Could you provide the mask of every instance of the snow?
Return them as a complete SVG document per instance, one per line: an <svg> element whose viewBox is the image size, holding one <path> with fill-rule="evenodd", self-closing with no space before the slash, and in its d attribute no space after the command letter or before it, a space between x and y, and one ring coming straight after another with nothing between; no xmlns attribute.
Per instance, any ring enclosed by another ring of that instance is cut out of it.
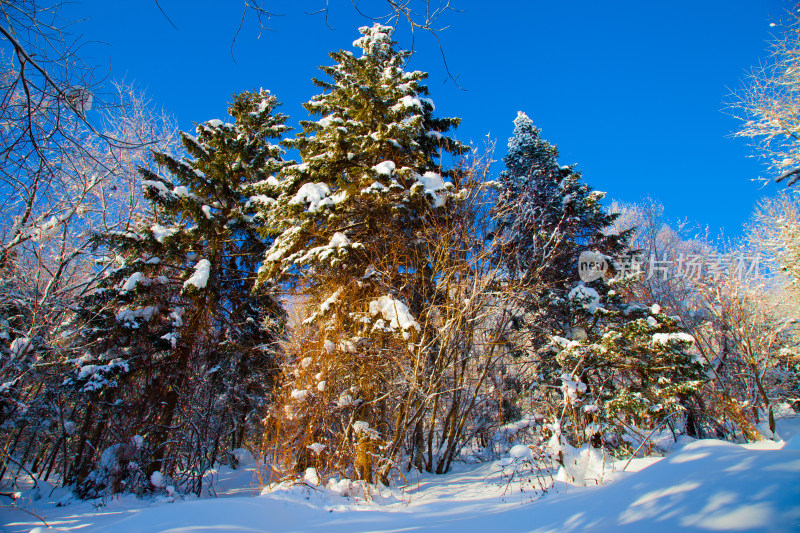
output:
<svg viewBox="0 0 800 533"><path fill-rule="evenodd" d="M326 446L322 444L316 442L312 444L307 446L307 448L314 452L317 456L318 455L324 450Z"/></svg>
<svg viewBox="0 0 800 533"><path fill-rule="evenodd" d="M266 195L261 194L259 195L250 196L248 200L245 205L246 208L249 208L253 204L261 204L267 206L274 204L276 201L275 199Z"/></svg>
<svg viewBox="0 0 800 533"><path fill-rule="evenodd" d="M40 499L27 498L26 507L37 512L55 530L91 533L110 531L117 533L149 532L198 533L205 531L225 531L237 533L302 531L312 533L420 531L469 533L489 531L550 533L563 532L666 532L752 531L775 532L796 531L800 514L800 451L773 442L758 449L710 440L699 440L681 446L663 458L634 459L623 473L624 462L607 459L605 485L580 487L558 480L542 495L518 467L510 480L500 461L471 465L457 464L449 475L406 474L408 485L395 488L373 488L370 500L363 498L363 486L349 479L331 479L322 487L316 469L306 470L299 485L280 484L262 492L258 489L258 465L235 470L224 466L213 472L218 497L190 497L170 503L168 498L142 499L120 495L103 502L71 501L71 505L55 507L67 495L63 489L40 490ZM0 521L9 533L27 533L44 525L38 519L16 508L0 508ZM527 460L519 447L520 461Z"/></svg>
<svg viewBox="0 0 800 533"><path fill-rule="evenodd" d="M350 239L340 232L336 232L330 240L328 246L336 248L341 248L351 244Z"/></svg>
<svg viewBox="0 0 800 533"><path fill-rule="evenodd" d="M309 204L308 211L313 212L317 211L321 206L328 205L333 203L331 199L327 198L332 192L326 183L305 183L300 188L295 195L289 202L289 205L304 204Z"/></svg>
<svg viewBox="0 0 800 533"><path fill-rule="evenodd" d="M171 312L169 316L172 320L172 327L181 327L183 324L183 317L185 314L185 310L181 307L175 307L173 311Z"/></svg>
<svg viewBox="0 0 800 533"><path fill-rule="evenodd" d="M136 272L129 276L124 283L121 289L122 293L128 292L134 290L137 284L142 281L144 276L142 272Z"/></svg>
<svg viewBox="0 0 800 533"><path fill-rule="evenodd" d="M193 286L199 289L203 289L206 287L210 273L211 264L209 260L205 259L201 259L195 266L194 272L191 277L184 282L184 287Z"/></svg>
<svg viewBox="0 0 800 533"><path fill-rule="evenodd" d="M438 193L444 189L445 189L445 183L442 177L437 173L431 171L427 171L421 176L416 177L423 186L425 193L432 197L434 207L441 207L444 203L444 198Z"/></svg>
<svg viewBox="0 0 800 533"><path fill-rule="evenodd" d="M423 174L419 179L419 180L424 186L426 192L435 192L444 189L444 181L440 175L432 171L428 171Z"/></svg>
<svg viewBox="0 0 800 533"><path fill-rule="evenodd" d="M158 305L154 306L147 306L142 308L134 309L124 307L119 310L116 316L116 320L121 323L133 323L136 319L140 319L146 322L150 320L158 311Z"/></svg>
<svg viewBox="0 0 800 533"><path fill-rule="evenodd" d="M329 115L316 122L322 128L328 127L331 123L335 123L339 124L344 123L342 119L338 117L334 117L333 115Z"/></svg>
<svg viewBox="0 0 800 533"><path fill-rule="evenodd" d="M390 26L384 26L376 23L371 27L365 26L358 29L363 36L353 42L354 47L362 48L364 55L374 54L377 50L386 49L390 46L391 40L391 34L394 29Z"/></svg>
<svg viewBox="0 0 800 533"><path fill-rule="evenodd" d="M681 332L676 333L657 333L653 335L653 344L667 345L672 342L683 342L694 343L694 339L691 335Z"/></svg>
<svg viewBox="0 0 800 533"><path fill-rule="evenodd" d="M143 180L141 184L145 187L149 187L155 189L161 196L168 197L170 192L168 188L167 188L165 184L159 181L151 180Z"/></svg>
<svg viewBox="0 0 800 533"><path fill-rule="evenodd" d="M177 196L182 197L190 197L192 196L187 186L178 186L174 188L172 192Z"/></svg>
<svg viewBox="0 0 800 533"><path fill-rule="evenodd" d="M410 95L406 95L400 99L398 104L394 105L391 109L395 111L405 108L415 107L422 110L423 106L419 98L414 97Z"/></svg>
<svg viewBox="0 0 800 533"><path fill-rule="evenodd" d="M374 300L369 303L369 311L372 316L381 315L389 324L390 328L399 328L403 330L415 329L419 332L421 328L410 312L407 305L389 295Z"/></svg>
<svg viewBox="0 0 800 533"><path fill-rule="evenodd" d="M585 392L587 388L586 384L572 380L570 375L562 374L561 378L562 382L562 391L567 399L574 402L579 400L579 399Z"/></svg>
<svg viewBox="0 0 800 533"><path fill-rule="evenodd" d="M165 238L173 235L179 231L179 228L175 227L169 228L162 226L158 224L154 224L151 228L151 230L156 241L163 244Z"/></svg>
<svg viewBox="0 0 800 533"><path fill-rule="evenodd" d="M151 484L157 488L161 488L165 487L166 483L164 478L160 471L156 471L151 474L150 479Z"/></svg>
<svg viewBox="0 0 800 533"><path fill-rule="evenodd" d="M292 398L298 401L303 401L307 398L309 394L307 390L303 389L301 390L293 390L291 394Z"/></svg>
<svg viewBox="0 0 800 533"><path fill-rule="evenodd" d="M531 457L532 452L530 448L525 445L519 444L512 447L509 451L509 456L515 459L525 459Z"/></svg>
<svg viewBox="0 0 800 533"><path fill-rule="evenodd" d="M168 341L170 344L171 348L176 348L178 339L179 339L179 335L175 332L171 332L161 336L161 339Z"/></svg>
<svg viewBox="0 0 800 533"><path fill-rule="evenodd" d="M339 302L339 298L341 294L342 290L341 288L336 291L321 304L320 308L321 312L325 313L334 305Z"/></svg>
<svg viewBox="0 0 800 533"><path fill-rule="evenodd" d="M18 337L12 341L9 347L11 354L12 359L16 359L20 357L26 353L31 350L31 342L30 338L24 337Z"/></svg>
<svg viewBox="0 0 800 533"><path fill-rule="evenodd" d="M595 289L586 286L582 283L581 283L572 289L568 295L569 300L573 300L580 304L585 309L594 314L600 307L599 303L600 297L598 293Z"/></svg>
<svg viewBox="0 0 800 533"><path fill-rule="evenodd" d="M376 165L371 168L380 175L384 175L388 176L392 174L395 170L396 166L394 162L386 160Z"/></svg>

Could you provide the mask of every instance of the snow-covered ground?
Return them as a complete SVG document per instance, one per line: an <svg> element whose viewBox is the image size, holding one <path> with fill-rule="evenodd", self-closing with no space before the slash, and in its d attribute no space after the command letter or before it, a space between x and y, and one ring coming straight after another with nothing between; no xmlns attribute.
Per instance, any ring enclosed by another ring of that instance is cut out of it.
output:
<svg viewBox="0 0 800 533"><path fill-rule="evenodd" d="M800 531L800 434L785 442L763 441L755 444L737 445L713 440L683 441L663 458L634 459L623 473L624 462L612 464L601 486L577 487L558 482L543 494L530 489L531 479L521 475L510 481L498 462L458 466L449 475L412 477L405 488L384 489L370 501L344 498L329 490L297 485L261 495L255 469L221 470L216 486L219 497L178 501L142 500L127 496L111 499L100 507L83 501L55 507L64 494L59 488L27 506L58 530L88 532L278 532L378 532L399 531L482 532L499 530L506 532L643 531L649 533L683 531ZM2 532L47 531L41 521L19 509L0 508Z"/></svg>

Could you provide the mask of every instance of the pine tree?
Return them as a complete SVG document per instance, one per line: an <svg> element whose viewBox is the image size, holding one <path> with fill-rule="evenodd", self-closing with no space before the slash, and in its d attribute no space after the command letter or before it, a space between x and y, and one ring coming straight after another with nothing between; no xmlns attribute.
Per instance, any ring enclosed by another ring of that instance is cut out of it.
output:
<svg viewBox="0 0 800 533"><path fill-rule="evenodd" d="M631 439L642 438L636 431L649 431L669 422L673 428L683 426L690 434L695 432L697 421L693 402L705 379L703 367L692 354L694 339L684 332L676 318L665 315L657 304L648 308L624 304L620 296L612 294L602 302L605 311L604 324L593 338L580 340L555 337L553 345L561 371L561 387L563 395L561 406L562 417L556 421L565 440L576 446L589 442L596 447L606 446L628 455ZM600 301L590 296L577 297L584 305L601 305Z"/></svg>
<svg viewBox="0 0 800 533"><path fill-rule="evenodd" d="M319 464L321 452L329 469L345 470L350 477L368 480L383 479L405 442L401 434L407 422L400 406L408 403L410 373L416 366L414 342L422 342L427 311L435 292L425 238L447 214L453 199L455 171L441 171L441 153L462 154L466 148L446 135L459 119L433 117L434 106L422 81L427 74L402 70L410 53L396 50L389 26L360 27L361 37L352 44L362 49L360 58L345 50L330 54L337 64L321 69L332 81L313 80L324 92L305 104L307 110L321 119L301 122L304 131L287 143L301 153L302 163L286 167L281 174L279 197L266 216L282 232L266 255L261 274L263 279L289 280L304 294L299 344L283 364L284 388L273 422L279 428L275 441L295 470Z"/></svg>
<svg viewBox="0 0 800 533"><path fill-rule="evenodd" d="M572 166L560 166L556 147L541 138L540 131L525 114L519 112L505 161L506 170L499 176L503 189L493 210L497 231L496 260L504 267L511 289L511 303L516 313L517 333L508 337L512 353L529 355L523 360L530 365L522 387L539 412L551 412L552 443L581 446L589 439L594 446L623 445L624 424L650 429L678 411L683 412L702 383L702 368L688 355L692 342L676 320L666 317L654 306L652 310L626 304L619 291L626 282L615 277L616 258L625 252L630 231L620 234L610 231L616 215L607 213L600 204L603 195L587 186ZM583 252L591 252L598 262L605 262L608 268L604 275L581 281L578 262Z"/></svg>
<svg viewBox="0 0 800 533"><path fill-rule="evenodd" d="M581 175L573 166L559 166L557 148L540 137L541 132L526 114L520 112L514 121L515 127L513 137L509 139L508 153L503 159L506 169L499 175L503 190L494 209L500 246L499 252L513 278L544 285L548 288L562 293L570 288L578 278L577 262L580 251L591 250L612 256L623 251L626 243L625 236L608 234L615 217L604 211L600 203L604 195L582 182Z"/></svg>
<svg viewBox="0 0 800 533"><path fill-rule="evenodd" d="M575 312L575 307L567 296L576 285L580 284L578 262L582 252L594 252L611 266L615 257L622 254L626 246L628 234L619 235L609 231L616 216L605 212L600 202L604 195L583 183L581 175L573 166L559 166L557 148L541 138L540 131L526 114L519 112L515 121L514 135L509 140L508 153L503 159L506 169L500 174L501 192L492 210L496 224L496 260L504 269L510 281L518 287L515 323L524 333L524 351L535 351L548 344L550 335L570 336L572 329L584 327L585 313ZM602 294L609 290L605 280L601 277L588 285Z"/></svg>
<svg viewBox="0 0 800 533"><path fill-rule="evenodd" d="M609 231L615 216L605 212L600 202L604 195L585 184L575 166L559 165L557 148L541 137L541 132L526 114L520 111L514 122L514 132L508 143L508 153L503 159L506 169L498 176L502 188L491 211L496 225L494 258L506 277L507 307L512 314L513 328L505 337L507 349L512 356L510 362L509 390L505 391L505 413L521 415L521 408L533 394L534 401L551 401L553 387L559 387L562 370L550 349L552 337L581 338L590 337L599 331L598 321L602 322L605 309L601 304L588 309L573 297L576 292L593 294L604 301L610 288L604 276L585 284L579 278L579 260L583 252L593 252L599 260L613 266L613 258L625 250L627 235L616 235Z"/></svg>
<svg viewBox="0 0 800 533"><path fill-rule="evenodd" d="M68 384L89 402L76 454L75 481L81 482L98 459L95 452L116 444L115 454L129 461L135 455L146 484L155 470L167 477L179 470L191 478L189 488L200 493L203 473L224 450L241 446L254 416L263 409L274 367L273 357L282 334L283 312L270 287L263 284L254 291L258 265L269 243L259 232L265 232L257 209L273 200L264 194L275 181L274 174L284 166L281 147L268 142L286 132L285 115L272 113L279 102L267 91L239 93L229 108L235 124L212 120L197 126L197 136L182 133L184 147L191 158L178 159L159 152L153 158L171 174L170 179L141 168L145 194L153 208L131 231L97 237L111 248L116 266L81 307L76 320L81 335L75 346L84 353L72 361L77 367ZM86 494L96 493L109 483L97 470L84 483Z"/></svg>

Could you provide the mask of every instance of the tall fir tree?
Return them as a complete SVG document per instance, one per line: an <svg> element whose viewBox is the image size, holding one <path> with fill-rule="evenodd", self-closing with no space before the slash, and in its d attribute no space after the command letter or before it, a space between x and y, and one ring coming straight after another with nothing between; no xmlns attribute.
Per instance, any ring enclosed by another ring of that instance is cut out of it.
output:
<svg viewBox="0 0 800 533"><path fill-rule="evenodd" d="M285 115L273 113L279 102L267 91L239 93L229 108L234 124L211 120L197 126L197 136L183 133L183 145L190 158L178 159L163 153L154 153L154 159L170 173L170 179L141 168L145 195L153 207L131 231L97 237L112 250L116 266L78 310L75 373L67 384L88 401L77 447L72 481L83 482L87 496L109 488L108 474L116 473L112 483L120 483L119 473L133 470L124 468L109 472L96 454L113 445L120 460L135 461L146 485L155 470L166 477L180 471L191 476L190 490L200 491L203 473L224 451L242 446L248 431L261 427L260 418L274 373L274 355L283 330L284 314L269 284L254 290L259 262L270 242L258 212L263 203L272 201L262 193L275 181L274 175L285 165L282 148L268 141L286 133Z"/></svg>
<svg viewBox="0 0 800 533"><path fill-rule="evenodd" d="M407 374L419 363L413 342L422 343L427 312L436 291L429 261L428 236L453 203L455 172L442 170L441 153L462 154L467 148L445 135L460 120L434 117L434 106L422 81L428 74L403 71L410 52L396 50L391 28L377 24L359 29L362 36L352 44L363 50L360 58L345 50L330 54L337 64L321 69L332 81L313 80L324 92L304 105L318 120L301 122L304 131L287 144L299 150L303 162L283 169L275 203L266 216L282 232L264 258L262 279L290 280L304 295L301 312L300 345L289 354L283 366L284 386L281 401L274 411L275 442L285 455L283 463L299 470L321 462L320 449L328 469L346 471L350 477L368 480L383 479L406 445L405 430L410 423L400 407L415 388Z"/></svg>
<svg viewBox="0 0 800 533"><path fill-rule="evenodd" d="M571 329L579 325L580 313L576 314L567 294L580 282L578 264L581 253L586 251L595 252L600 260L606 259L609 264L626 250L628 235L609 232L616 215L607 213L600 203L604 195L584 183L580 174L573 166L559 165L557 148L541 138L540 131L526 114L520 111L514 122L514 132L508 143L508 153L503 159L506 168L500 175L502 190L493 209L497 235L496 259L503 267L508 277L522 287L518 320L521 327L528 326L534 349L546 345L551 334L569 335ZM591 284L602 293L606 290L604 279L600 278Z"/></svg>
<svg viewBox="0 0 800 533"><path fill-rule="evenodd" d="M683 412L702 382L702 368L690 357L691 338L681 331L680 324L659 312L657 306L650 310L626 303L618 290L628 282L617 273L616 259L625 253L631 230L621 234L611 231L616 215L606 212L600 204L603 195L587 186L573 167L559 165L557 148L544 140L528 116L520 112L514 122L515 128L500 180L503 187L493 211L497 226L496 260L502 265L513 289L511 306L516 310L517 333L509 336L512 353L525 353L529 370L520 391L538 412L554 412L551 422L556 434L552 442L582 446L590 436L594 445L620 445L625 423L650 428L678 411ZM590 252L590 260L608 266L605 272L589 272L581 279L579 265L582 252Z"/></svg>

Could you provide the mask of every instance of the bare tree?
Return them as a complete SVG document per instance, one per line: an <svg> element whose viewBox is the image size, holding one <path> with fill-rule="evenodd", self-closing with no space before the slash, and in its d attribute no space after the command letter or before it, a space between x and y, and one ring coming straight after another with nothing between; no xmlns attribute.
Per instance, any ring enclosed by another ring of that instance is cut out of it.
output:
<svg viewBox="0 0 800 533"><path fill-rule="evenodd" d="M5 423L0 433L0 476L15 465L29 464L33 473L45 469L45 477L55 470L57 459L65 459L71 433L70 408L58 391L61 333L76 298L93 287L104 266L96 261L105 251L94 249L93 235L100 231L125 231L139 209L140 190L134 177L137 166L149 166L147 148L171 149L175 127L167 117L152 110L142 95L130 87L97 81L78 53L81 45L68 34L69 23L59 18L59 3L2 0L0 4L0 34L13 54L0 61L0 210L0 338L0 423Z"/></svg>
<svg viewBox="0 0 800 533"><path fill-rule="evenodd" d="M758 156L767 160L770 168L782 172L775 181L787 180L787 185L793 185L800 177L800 17L796 8L791 14L791 22L782 29L782 33L770 43L770 58L750 70L747 83L731 95L730 112L743 123L741 128L733 135L751 140Z"/></svg>
<svg viewBox="0 0 800 533"><path fill-rule="evenodd" d="M414 42L418 33L426 33L434 39L441 54L443 63L448 76L458 86L457 76L452 73L448 65L445 52L439 36L449 26L439 23L447 13L460 11L453 5L453 0L381 0L370 2L351 0L352 8L367 21L380 23L394 26L405 25L410 31ZM258 25L259 38L264 30L269 30L269 20L284 15L270 8L268 0L244 0L240 20L231 42L231 55L235 61L234 47L248 17L254 17ZM319 1L319 8L307 14L324 16L326 23L330 27L329 16L333 8L329 0ZM155 0L156 5L164 16L174 28L178 29L162 6ZM410 48L414 52L413 42Z"/></svg>

